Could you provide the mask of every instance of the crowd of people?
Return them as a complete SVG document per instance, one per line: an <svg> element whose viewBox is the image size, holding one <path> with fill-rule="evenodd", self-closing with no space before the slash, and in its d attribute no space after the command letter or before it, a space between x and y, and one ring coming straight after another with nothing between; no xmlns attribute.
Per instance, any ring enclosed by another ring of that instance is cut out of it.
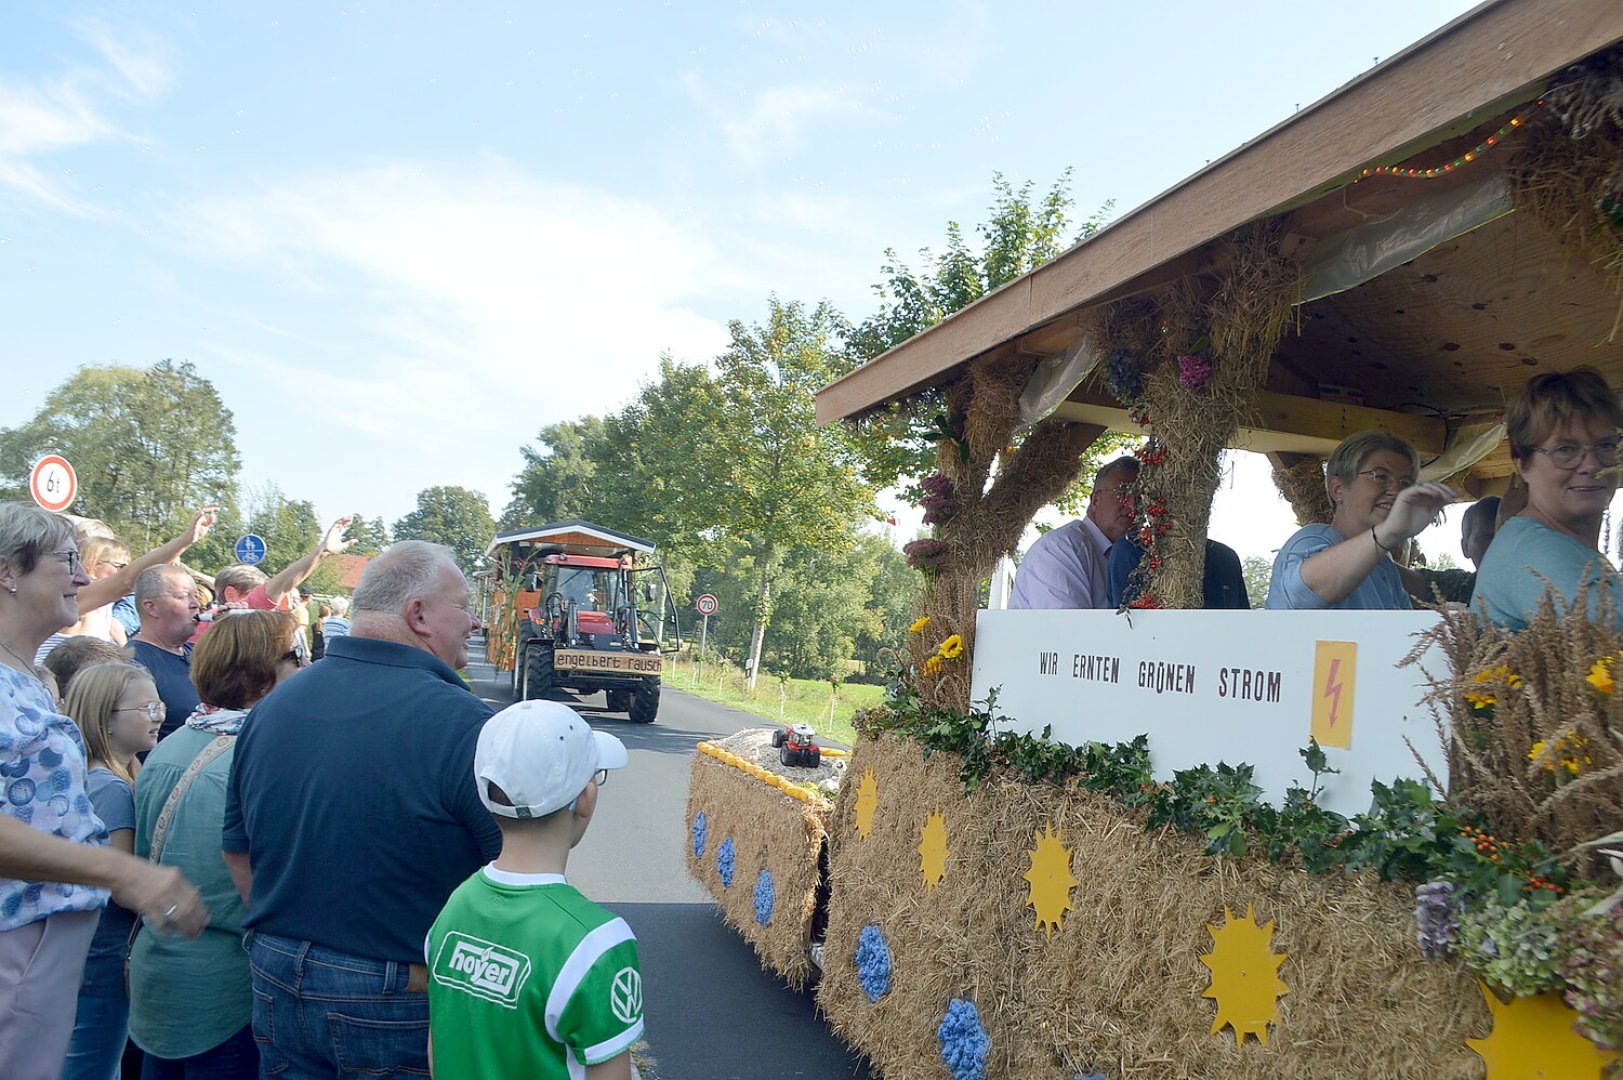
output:
<svg viewBox="0 0 1623 1080"><path fill-rule="evenodd" d="M1618 485L1619 430L1623 425L1623 406L1598 370L1582 367L1566 373L1546 373L1531 380L1506 411L1507 440L1515 472L1508 494L1475 500L1462 517L1461 551L1476 570L1413 568L1398 556L1462 494L1442 482L1420 482L1420 455L1406 441L1385 431L1363 431L1343 439L1326 462L1325 488L1334 510L1330 522L1304 525L1277 550L1264 607L1271 609L1399 610L1441 602L1479 605L1491 622L1514 629L1524 627L1549 587L1565 603L1583 597L1591 615L1602 609L1623 620L1623 580L1599 549L1603 520ZM1143 553L1134 535L1136 459L1123 456L1099 470L1085 517L1049 531L1034 544L1018 568L1010 603L1011 608L1119 608L1133 600L1133 573ZM1204 607L1248 607L1238 558L1230 548L1210 540L1207 546Z"/></svg>
<svg viewBox="0 0 1623 1080"><path fill-rule="evenodd" d="M275 576L238 564L206 578L179 561L213 524L207 507L178 538L136 559L117 541L85 534L73 521L23 503L0 503L0 1074L9 1080L306 1077L427 1075L432 1037L435 1076L544 1075L631 1078L630 1047L642 1033L641 980L634 936L623 921L584 899L563 877L569 851L589 826L607 770L626 764L625 747L559 702L525 702L495 716L460 674L474 629L469 585L447 548L403 540L369 562L348 605L313 606L298 588L319 563L348 547L339 519L309 553ZM136 622L120 634L115 606L127 596Z"/></svg>

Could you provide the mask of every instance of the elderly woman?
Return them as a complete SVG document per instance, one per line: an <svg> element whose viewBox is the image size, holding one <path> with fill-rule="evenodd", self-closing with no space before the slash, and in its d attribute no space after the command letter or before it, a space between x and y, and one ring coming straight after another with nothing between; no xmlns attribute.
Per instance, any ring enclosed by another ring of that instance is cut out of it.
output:
<svg viewBox="0 0 1623 1080"><path fill-rule="evenodd" d="M1585 583L1591 615L1602 595L1612 600L1612 619L1623 629L1623 581L1597 547L1603 519L1619 481L1615 472L1623 414L1617 396L1597 370L1585 366L1566 373L1547 373L1531 380L1507 411L1506 420L1511 457L1528 491L1526 508L1503 524L1480 564L1475 596L1493 622L1514 629L1523 629L1548 586L1570 604Z"/></svg>
<svg viewBox="0 0 1623 1080"><path fill-rule="evenodd" d="M252 1001L249 961L242 942L246 910L221 857L220 848L226 794L236 738L248 709L298 669L294 617L283 612L241 611L218 621L191 654L191 674L203 705L148 756L137 790L137 853L178 869L198 884L215 915L197 941L183 942L141 931L130 955L131 1037L146 1054L142 1080L222 1080L257 1077L260 1062L251 1027Z"/></svg>
<svg viewBox="0 0 1623 1080"><path fill-rule="evenodd" d="M49 633L78 620L78 590L88 583L68 520L25 503L0 503L0 799L0 1057L7 1080L57 1080L63 1069L86 952L108 893L153 922L196 934L208 915L196 892L177 871L151 866L107 846L104 828L89 807L85 748L77 726L61 712L29 661Z"/></svg>
<svg viewBox="0 0 1623 1080"><path fill-rule="evenodd" d="M1443 507L1459 497L1453 489L1441 483L1416 483L1419 461L1415 449L1402 439L1382 431L1366 431L1344 438L1327 461L1326 488L1335 509L1330 525L1305 525L1282 546L1274 563L1266 605L1270 609L1410 609L1410 595L1426 597L1424 582L1389 557L1431 524Z"/></svg>

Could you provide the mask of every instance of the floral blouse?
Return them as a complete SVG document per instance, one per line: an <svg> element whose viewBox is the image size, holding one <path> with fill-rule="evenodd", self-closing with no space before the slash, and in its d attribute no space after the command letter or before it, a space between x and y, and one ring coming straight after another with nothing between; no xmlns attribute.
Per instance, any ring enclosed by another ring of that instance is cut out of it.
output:
<svg viewBox="0 0 1623 1080"><path fill-rule="evenodd" d="M76 842L107 844L107 832L93 810L86 792L86 753L77 724L57 711L57 706L42 683L9 667L0 666L0 811L41 831ZM0 931L16 929L58 912L99 910L107 903L108 890L78 884L29 882L0 877Z"/></svg>

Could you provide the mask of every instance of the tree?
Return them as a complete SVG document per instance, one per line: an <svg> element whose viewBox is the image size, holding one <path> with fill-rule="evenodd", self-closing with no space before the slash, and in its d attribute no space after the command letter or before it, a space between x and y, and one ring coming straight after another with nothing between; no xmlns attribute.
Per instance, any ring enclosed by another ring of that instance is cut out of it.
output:
<svg viewBox="0 0 1623 1080"><path fill-rule="evenodd" d="M594 505L597 459L602 453L609 426L602 418L588 416L575 421L568 421L546 426L537 436L537 446L520 448L525 464L510 485L512 498L502 516L502 527L510 529L580 518L589 519Z"/></svg>
<svg viewBox="0 0 1623 1080"><path fill-rule="evenodd" d="M82 367L54 390L36 416L17 428L0 430L0 475L12 481L0 489L0 497L27 499L26 477L33 460L46 451L62 452L75 466L80 491L72 512L104 519L135 548L146 549L177 533L197 508L210 503L233 504L240 465L233 418L208 380L198 375L192 364L165 359L144 370L122 366Z"/></svg>
<svg viewBox="0 0 1623 1080"><path fill-rule="evenodd" d="M348 535L357 541L350 554L365 556L374 556L381 553L391 542L387 526L381 515L369 521L363 514L356 513L351 515L353 520Z"/></svg>
<svg viewBox="0 0 1623 1080"><path fill-rule="evenodd" d="M1262 556L1250 555L1242 559L1242 575L1251 606L1259 609L1265 604L1270 586L1272 562Z"/></svg>
<svg viewBox="0 0 1623 1080"><path fill-rule="evenodd" d="M247 531L259 536L266 542L266 555L259 567L272 577L310 552L321 539L324 526L317 516L314 505L306 500L291 500L273 483L252 492L248 500Z"/></svg>
<svg viewBox="0 0 1623 1080"><path fill-rule="evenodd" d="M459 486L436 486L418 492L416 509L395 523L393 533L395 540L418 539L444 545L451 549L464 573L470 576L484 565L484 553L496 530L486 499L482 494Z"/></svg>

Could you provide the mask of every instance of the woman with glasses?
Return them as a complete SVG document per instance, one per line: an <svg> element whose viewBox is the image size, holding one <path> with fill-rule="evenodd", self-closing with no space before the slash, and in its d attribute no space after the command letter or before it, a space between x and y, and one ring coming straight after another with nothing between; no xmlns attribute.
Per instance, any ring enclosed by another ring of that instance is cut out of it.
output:
<svg viewBox="0 0 1623 1080"><path fill-rule="evenodd" d="M1411 609L1410 595L1425 597L1425 583L1390 557L1435 520L1442 509L1459 497L1453 489L1441 483L1417 483L1419 454L1404 440L1386 432L1369 430L1349 436L1338 445L1326 464L1326 489L1335 508L1330 523L1303 526L1280 549L1273 567L1266 607L1270 609Z"/></svg>
<svg viewBox="0 0 1623 1080"><path fill-rule="evenodd" d="M1623 582L1598 548L1603 519L1619 482L1616 471L1623 408L1602 375L1591 367L1580 367L1568 373L1547 373L1531 380L1506 412L1511 459L1527 489L1527 506L1501 526L1481 563L1475 595L1493 622L1516 630L1524 627L1548 587L1570 604L1584 585L1591 616L1602 597L1610 599L1612 621L1623 628Z"/></svg>
<svg viewBox="0 0 1623 1080"><path fill-rule="evenodd" d="M66 696L66 711L79 727L87 749L86 794L95 813L105 827L110 846L124 852L134 852L135 804L133 790L137 755L154 747L164 710L149 672L137 665L121 662L95 665L81 670L74 678ZM92 939L79 991L77 1009L63 1080L106 1080L117 1075L126 1042L129 1011L124 975L124 957L136 914L116 902L107 903Z"/></svg>
<svg viewBox="0 0 1623 1080"><path fill-rule="evenodd" d="M197 933L208 915L196 892L178 872L152 866L107 845L107 836L86 795L86 749L78 727L63 713L29 661L49 634L78 620L79 591L87 585L70 521L28 503L0 503L0 1060L6 1080L58 1080L74 1023L76 1002L88 947L109 892L127 907L180 932Z"/></svg>
<svg viewBox="0 0 1623 1080"><path fill-rule="evenodd" d="M238 611L218 621L193 650L190 671L202 705L148 756L137 792L137 854L180 870L199 885L214 914L200 939L188 942L141 930L129 955L130 1035L144 1053L143 1080L257 1077L260 1060L251 1029L252 1001L249 962L242 943L245 908L220 853L227 786L236 740L249 709L298 670L302 662L294 646L295 620L288 612Z"/></svg>

